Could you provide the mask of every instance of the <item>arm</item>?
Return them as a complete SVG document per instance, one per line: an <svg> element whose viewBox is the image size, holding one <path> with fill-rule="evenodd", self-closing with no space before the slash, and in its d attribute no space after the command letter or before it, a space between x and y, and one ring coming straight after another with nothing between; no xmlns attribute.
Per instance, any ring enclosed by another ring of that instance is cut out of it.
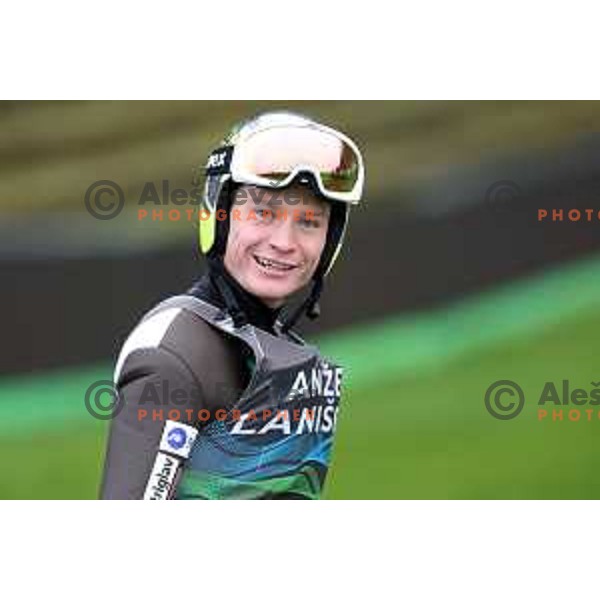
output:
<svg viewBox="0 0 600 600"><path fill-rule="evenodd" d="M166 322L159 314L154 322L142 322L134 331L124 346L117 366L115 383L121 403L120 410L111 423L100 495L101 499L142 499L159 453L160 442L164 427L169 419L197 426L199 410L206 409L213 416L218 408L229 409L239 397L247 382L249 376L243 362L243 355L236 343L185 309Z"/></svg>
<svg viewBox="0 0 600 600"><path fill-rule="evenodd" d="M176 355L162 348L152 348L133 353L125 362L116 386L122 406L120 411L111 423L100 497L104 499L142 499L158 452L161 436L170 411L172 416L178 414L179 418L172 419L195 425L199 410L207 406L201 387L189 369Z"/></svg>

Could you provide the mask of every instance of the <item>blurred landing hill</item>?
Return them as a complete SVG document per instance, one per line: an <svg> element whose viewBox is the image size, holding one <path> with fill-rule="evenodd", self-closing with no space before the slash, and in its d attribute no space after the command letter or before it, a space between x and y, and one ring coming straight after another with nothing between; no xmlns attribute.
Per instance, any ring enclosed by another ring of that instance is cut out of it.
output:
<svg viewBox="0 0 600 600"><path fill-rule="evenodd" d="M366 194L367 199L404 198L403 203L411 204L413 190L454 168L522 153L550 153L557 148L570 146L578 136L600 130L600 108L597 102L326 102L114 102L0 102L0 206L4 212L27 213L43 211L81 211L83 195L92 182L102 179L118 182L131 202L147 181L169 180L174 188L189 189L191 168L196 164L203 164L209 151L237 121L265 110L278 109L298 110L338 127L353 137L363 150L368 171Z"/></svg>

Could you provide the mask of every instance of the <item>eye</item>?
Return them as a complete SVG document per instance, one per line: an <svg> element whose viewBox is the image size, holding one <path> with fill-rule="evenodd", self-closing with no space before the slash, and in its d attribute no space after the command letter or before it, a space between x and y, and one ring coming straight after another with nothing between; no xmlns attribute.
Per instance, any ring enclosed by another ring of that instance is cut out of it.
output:
<svg viewBox="0 0 600 600"><path fill-rule="evenodd" d="M269 222L271 221L273 217L273 213L270 209L258 208L255 211L256 217L257 215L258 220L262 221Z"/></svg>
<svg viewBox="0 0 600 600"><path fill-rule="evenodd" d="M318 217L308 215L304 215L300 217L299 222L300 225L308 229L317 228L321 227L321 223Z"/></svg>

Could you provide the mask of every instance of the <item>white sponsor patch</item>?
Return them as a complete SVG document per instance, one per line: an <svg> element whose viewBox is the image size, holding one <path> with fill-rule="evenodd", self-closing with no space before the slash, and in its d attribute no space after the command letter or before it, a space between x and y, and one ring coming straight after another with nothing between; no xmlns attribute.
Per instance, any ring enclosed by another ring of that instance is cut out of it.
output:
<svg viewBox="0 0 600 600"><path fill-rule="evenodd" d="M189 425L176 421L168 420L165 424L162 435L159 450L177 455L182 458L187 458L189 455L195 440L198 433L197 429Z"/></svg>
<svg viewBox="0 0 600 600"><path fill-rule="evenodd" d="M177 472L178 467L180 463L179 459L160 452L157 455L143 498L145 500L167 500Z"/></svg>

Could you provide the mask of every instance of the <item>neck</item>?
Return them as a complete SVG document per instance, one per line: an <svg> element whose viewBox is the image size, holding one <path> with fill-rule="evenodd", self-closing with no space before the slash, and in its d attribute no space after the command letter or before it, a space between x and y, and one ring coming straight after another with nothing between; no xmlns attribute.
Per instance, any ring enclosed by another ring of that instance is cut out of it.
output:
<svg viewBox="0 0 600 600"><path fill-rule="evenodd" d="M211 263L209 265L209 271L208 276L211 286L223 305L228 304L226 300L216 284L216 278L220 276L223 283L231 293L238 307L250 324L269 331L273 331L274 324L281 311L282 306L272 307L267 305L254 295L245 290L239 283L226 269L222 263Z"/></svg>

